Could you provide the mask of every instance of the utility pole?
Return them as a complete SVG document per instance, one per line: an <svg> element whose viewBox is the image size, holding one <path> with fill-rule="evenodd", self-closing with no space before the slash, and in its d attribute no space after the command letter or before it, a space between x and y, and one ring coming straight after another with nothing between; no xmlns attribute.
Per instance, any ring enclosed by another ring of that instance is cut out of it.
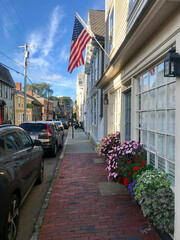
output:
<svg viewBox="0 0 180 240"><path fill-rule="evenodd" d="M48 96L47 109L47 120L49 120L49 83L48 85Z"/></svg>
<svg viewBox="0 0 180 240"><path fill-rule="evenodd" d="M34 47L32 46L28 46L26 43L25 46L20 46L18 47L24 48L25 51L24 52L25 55L24 60L24 121L26 121L27 104L27 58L29 58L29 52L27 50L28 47Z"/></svg>

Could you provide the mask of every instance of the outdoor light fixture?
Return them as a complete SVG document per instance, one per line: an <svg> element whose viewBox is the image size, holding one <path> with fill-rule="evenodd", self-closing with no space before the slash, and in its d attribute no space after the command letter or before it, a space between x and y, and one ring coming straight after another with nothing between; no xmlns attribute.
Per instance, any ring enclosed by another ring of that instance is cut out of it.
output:
<svg viewBox="0 0 180 240"><path fill-rule="evenodd" d="M172 47L169 51L169 53L166 57L164 61L164 77L175 77L180 76L180 55L176 52L175 48Z"/></svg>
<svg viewBox="0 0 180 240"><path fill-rule="evenodd" d="M104 97L104 105L108 105L108 94L105 94Z"/></svg>

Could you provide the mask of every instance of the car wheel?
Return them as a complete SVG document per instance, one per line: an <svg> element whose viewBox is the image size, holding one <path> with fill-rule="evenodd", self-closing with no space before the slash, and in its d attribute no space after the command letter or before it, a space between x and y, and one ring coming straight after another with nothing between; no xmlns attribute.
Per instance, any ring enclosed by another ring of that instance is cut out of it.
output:
<svg viewBox="0 0 180 240"><path fill-rule="evenodd" d="M4 236L4 240L15 240L18 230L19 221L20 211L20 204L19 199L16 194L11 197L11 199L8 206L7 213L5 220L5 227Z"/></svg>
<svg viewBox="0 0 180 240"><path fill-rule="evenodd" d="M36 184L41 184L43 180L44 172L44 159L41 160L41 161L39 170L38 175L36 182Z"/></svg>
<svg viewBox="0 0 180 240"><path fill-rule="evenodd" d="M56 157L57 153L57 144L56 142L52 151L53 157Z"/></svg>

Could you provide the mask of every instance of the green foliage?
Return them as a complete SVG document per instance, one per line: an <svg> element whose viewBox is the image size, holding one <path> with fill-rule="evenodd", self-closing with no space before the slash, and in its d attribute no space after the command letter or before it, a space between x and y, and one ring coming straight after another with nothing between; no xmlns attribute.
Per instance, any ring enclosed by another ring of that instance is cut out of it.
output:
<svg viewBox="0 0 180 240"><path fill-rule="evenodd" d="M59 98L55 96L51 96L50 95L49 100L56 101L60 100L59 99Z"/></svg>
<svg viewBox="0 0 180 240"><path fill-rule="evenodd" d="M63 103L67 106L68 105L72 105L73 102L71 98L70 97L62 96L63 97L59 97L59 101L61 105Z"/></svg>
<svg viewBox="0 0 180 240"><path fill-rule="evenodd" d="M50 87L50 85L44 82L43 83L31 84L27 84L27 90L31 90L35 93L36 93L41 97L47 98L48 96L48 92L49 90L49 95L50 97L53 93L53 91Z"/></svg>
<svg viewBox="0 0 180 240"><path fill-rule="evenodd" d="M161 188L157 190L152 189L148 189L148 190L142 193L141 200L140 202L142 211L144 216L147 217L152 224L163 232L173 233L174 229L174 194L171 188Z"/></svg>
<svg viewBox="0 0 180 240"><path fill-rule="evenodd" d="M133 190L133 191L135 195L135 200L137 201L141 199L142 198L142 194L148 191L149 190L154 190L163 189L161 188L169 189L171 184L170 183L169 179L167 178L168 174L162 171L152 170L147 170L137 177L137 182Z"/></svg>

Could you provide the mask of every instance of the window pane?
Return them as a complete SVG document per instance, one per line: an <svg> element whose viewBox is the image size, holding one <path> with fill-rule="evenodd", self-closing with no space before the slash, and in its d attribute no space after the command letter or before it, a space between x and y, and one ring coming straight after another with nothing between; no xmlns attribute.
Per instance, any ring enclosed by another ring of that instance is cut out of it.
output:
<svg viewBox="0 0 180 240"><path fill-rule="evenodd" d="M148 106L148 93L143 93L142 95L141 108L143 110L147 110Z"/></svg>
<svg viewBox="0 0 180 240"><path fill-rule="evenodd" d="M155 152L155 133L151 132L149 132L149 149Z"/></svg>
<svg viewBox="0 0 180 240"><path fill-rule="evenodd" d="M171 84L169 84L168 87L168 92L167 90L168 94L168 107L170 108L171 107L175 108L175 83Z"/></svg>
<svg viewBox="0 0 180 240"><path fill-rule="evenodd" d="M158 65L157 82L158 85L162 85L162 84L166 83L166 79L164 77L164 63L160 63L162 64Z"/></svg>
<svg viewBox="0 0 180 240"><path fill-rule="evenodd" d="M147 131L142 131L142 139L141 143L145 145L146 148L147 146Z"/></svg>
<svg viewBox="0 0 180 240"><path fill-rule="evenodd" d="M156 103L155 90L153 90L149 92L149 99L148 103L149 105L149 109L155 109L156 107Z"/></svg>
<svg viewBox="0 0 180 240"><path fill-rule="evenodd" d="M165 135L159 134L157 134L157 153L162 156L165 157Z"/></svg>
<svg viewBox="0 0 180 240"><path fill-rule="evenodd" d="M158 111L157 114L157 130L161 132L165 132L166 131L165 126L166 128L165 123L165 111Z"/></svg>
<svg viewBox="0 0 180 240"><path fill-rule="evenodd" d="M0 138L0 157L4 155L5 155L5 149L4 138L2 135Z"/></svg>
<svg viewBox="0 0 180 240"><path fill-rule="evenodd" d="M168 136L167 139L168 140L167 143L167 151L168 159L174 161L175 161L175 137L171 136Z"/></svg>
<svg viewBox="0 0 180 240"><path fill-rule="evenodd" d="M173 186L174 186L175 182L175 165L172 163L168 162L168 177L170 180Z"/></svg>
<svg viewBox="0 0 180 240"><path fill-rule="evenodd" d="M155 111L153 111L149 113L149 129L151 130L155 130Z"/></svg>
<svg viewBox="0 0 180 240"><path fill-rule="evenodd" d="M161 170L165 171L165 159L164 159L160 157L158 157L158 169Z"/></svg>
<svg viewBox="0 0 180 240"><path fill-rule="evenodd" d="M12 134L7 134L5 137L6 147L7 145L8 152L14 152L20 149L21 147L20 140L17 134L15 133L10 133Z"/></svg>
<svg viewBox="0 0 180 240"><path fill-rule="evenodd" d="M147 129L147 112L142 112L141 115L141 128L146 129Z"/></svg>
<svg viewBox="0 0 180 240"><path fill-rule="evenodd" d="M142 90L142 77L140 77L138 83L139 81L139 90L138 88L139 91L137 92L141 92Z"/></svg>
<svg viewBox="0 0 180 240"><path fill-rule="evenodd" d="M168 110L167 113L167 117L168 121L167 124L168 126L167 125L168 129L168 133L174 134L175 132L175 110Z"/></svg>
<svg viewBox="0 0 180 240"><path fill-rule="evenodd" d="M156 79L156 68L154 68L149 71L150 84L150 88L154 88L155 87Z"/></svg>
<svg viewBox="0 0 180 240"><path fill-rule="evenodd" d="M145 73L143 76L143 91L147 91L148 89L148 73Z"/></svg>
<svg viewBox="0 0 180 240"><path fill-rule="evenodd" d="M155 154L152 153L151 152L149 156L150 160L150 164L155 167Z"/></svg>
<svg viewBox="0 0 180 240"><path fill-rule="evenodd" d="M163 87L158 88L157 92L158 98L157 107L160 108L165 108L166 106L166 87L165 86Z"/></svg>

